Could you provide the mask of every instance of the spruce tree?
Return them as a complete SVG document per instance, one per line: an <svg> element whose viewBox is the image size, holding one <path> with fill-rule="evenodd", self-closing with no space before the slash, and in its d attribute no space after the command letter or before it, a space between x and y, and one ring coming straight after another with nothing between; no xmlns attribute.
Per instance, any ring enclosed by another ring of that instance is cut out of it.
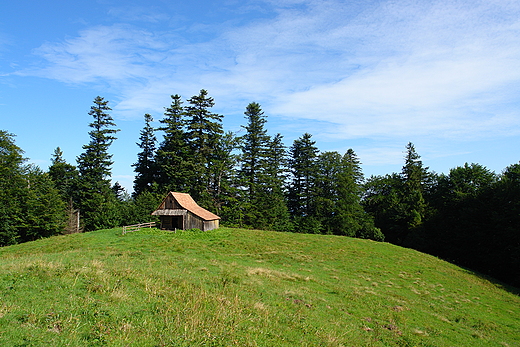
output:
<svg viewBox="0 0 520 347"><path fill-rule="evenodd" d="M63 157L63 153L60 147L57 147L55 150L51 159L51 165L48 170L48 174L54 183L55 186L58 190L61 196L63 201L67 203L71 200L77 185L78 178L79 174L75 166L71 164L67 163Z"/></svg>
<svg viewBox="0 0 520 347"><path fill-rule="evenodd" d="M241 183L243 187L242 198L244 213L244 223L257 228L261 228L260 224L264 224L259 219L262 215L258 205L260 201L259 195L264 184L263 179L266 174L265 169L270 139L264 126L266 122L266 118L259 103L253 102L248 104L244 113L247 121L247 125L241 127L247 132L241 137L241 165L238 174Z"/></svg>
<svg viewBox="0 0 520 347"><path fill-rule="evenodd" d="M80 228L78 221L78 210L74 203L73 199L77 194L79 175L77 168L74 165L67 163L63 157L63 152L59 146L55 150L51 159L51 165L48 171L49 176L57 189L66 207L66 224L62 232L67 234L79 232Z"/></svg>
<svg viewBox="0 0 520 347"><path fill-rule="evenodd" d="M403 183L401 194L402 204L404 209L403 214L404 234L398 236L402 243L408 233L422 224L426 209L426 203L424 197L424 185L427 178L427 168L424 168L419 154L418 155L413 144L409 142L406 147L405 164L403 167L401 175Z"/></svg>
<svg viewBox="0 0 520 347"><path fill-rule="evenodd" d="M24 176L28 167L24 164L26 159L23 156L23 150L15 144L14 135L0 129L0 246L10 245L18 242L19 236L19 226L23 219L23 207L22 203L26 195L27 185Z"/></svg>
<svg viewBox="0 0 520 347"><path fill-rule="evenodd" d="M211 208L212 205L210 193L211 177L208 169L216 159L214 156L214 151L222 137L223 133L222 120L224 116L211 112L211 109L214 105L214 99L208 96L208 92L202 88L199 94L194 96L188 100L188 104L185 108L187 140L189 145L189 162L192 164L191 169L187 174L187 178L190 183L190 193L192 197L204 207Z"/></svg>
<svg viewBox="0 0 520 347"><path fill-rule="evenodd" d="M239 173L244 185L244 198L249 204L253 201L259 184L261 184L260 179L265 162L270 139L264 126L266 122L266 118L259 103L253 102L246 107L245 116L247 120L247 125L243 127L246 132L241 139L241 166Z"/></svg>
<svg viewBox="0 0 520 347"><path fill-rule="evenodd" d="M349 149L342 158L341 163L341 169L338 175L337 187L338 191L338 199L336 205L336 212L333 224L341 228L336 227L335 233L354 237L372 239L378 241L382 241L384 236L379 229L375 227L373 219L370 215L366 213L361 204L363 176L360 162L357 156L353 150Z"/></svg>
<svg viewBox="0 0 520 347"><path fill-rule="evenodd" d="M339 197L338 185L339 175L342 168L342 156L337 152L323 152L318 155L316 165L317 169L316 190L316 217L321 221L321 232L325 234L331 234L336 233L343 227L338 225L334 219L337 214L337 205Z"/></svg>
<svg viewBox="0 0 520 347"><path fill-rule="evenodd" d="M163 194L169 191L190 192L190 174L193 170L193 162L188 145L188 139L185 131L186 117L181 96L177 95L171 95L172 101L170 107L165 108L164 118L159 121L163 125L157 129L164 132L163 140L158 147L156 158L158 191Z"/></svg>
<svg viewBox="0 0 520 347"><path fill-rule="evenodd" d="M283 189L285 178L286 151L280 134L276 135L273 140L268 134L265 126L267 119L259 103L253 102L246 107L244 114L248 125L242 126L246 132L241 139L241 165L238 173L242 189L241 207L243 211L243 223L254 228L285 231L292 230Z"/></svg>
<svg viewBox="0 0 520 347"><path fill-rule="evenodd" d="M111 110L104 98L97 96L89 113L95 120L88 125L93 129L88 133L91 139L89 144L83 146L84 152L78 156L77 161L79 173L79 185L75 199L77 205L80 209L83 216L84 226L84 230L89 231L109 227L113 227L118 225L119 221L116 199L110 185L111 167L113 163L111 159L112 155L108 151L110 146L116 138L114 135L120 130L114 128L116 125L111 117L107 112Z"/></svg>
<svg viewBox="0 0 520 347"><path fill-rule="evenodd" d="M23 201L23 222L21 223L19 233L21 242L32 241L41 238L56 235L64 231L66 223L66 205L59 191L55 186L53 181L48 174L44 172L36 166L30 166L25 177L28 189Z"/></svg>
<svg viewBox="0 0 520 347"><path fill-rule="evenodd" d="M241 139L241 166L238 172L242 186L242 206L244 214L244 223L255 228L285 231L292 230L283 190L285 175L286 151L282 141L282 136L278 133L272 140L264 126L267 120L259 103L253 102L246 107L245 116L248 125L242 126L246 132Z"/></svg>
<svg viewBox="0 0 520 347"><path fill-rule="evenodd" d="M156 180L157 176L156 170L157 168L155 160L156 152L156 141L155 130L152 126L153 118L150 114L145 114L144 117L145 125L140 134L140 142L136 144L142 149L138 154L137 162L132 165L136 174L134 181L134 189L133 196L135 197L145 191L150 191L153 184Z"/></svg>
<svg viewBox="0 0 520 347"><path fill-rule="evenodd" d="M0 246L23 242L57 234L63 230L65 219L65 205L48 174L43 172L38 167L24 164L26 160L23 156L23 152L14 142L13 135L0 130Z"/></svg>
<svg viewBox="0 0 520 347"><path fill-rule="evenodd" d="M289 211L293 217L297 231L304 232L319 232L321 227L319 219L316 216L316 188L317 166L316 161L319 150L315 145L315 141L311 140L312 135L306 132L303 136L295 140L289 150L289 156L288 165L291 175L287 195L288 205Z"/></svg>
<svg viewBox="0 0 520 347"><path fill-rule="evenodd" d="M259 195L257 204L264 204L264 208L260 211L265 214L264 220L267 222L265 228L278 231L293 231L293 226L290 220L290 216L285 195L284 187L286 179L287 152L283 142L283 138L281 134L276 134L270 141L266 155L265 162L265 168L263 176L262 194Z"/></svg>

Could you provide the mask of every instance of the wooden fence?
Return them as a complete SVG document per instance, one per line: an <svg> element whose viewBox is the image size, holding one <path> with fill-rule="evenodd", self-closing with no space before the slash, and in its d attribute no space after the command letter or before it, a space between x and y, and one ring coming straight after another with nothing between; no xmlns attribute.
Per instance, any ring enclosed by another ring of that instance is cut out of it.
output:
<svg viewBox="0 0 520 347"><path fill-rule="evenodd" d="M142 228L150 228L155 227L157 223L155 222L150 222L148 223L144 223L126 226L123 227L123 231L122 233L123 235L129 232L131 232L139 230Z"/></svg>

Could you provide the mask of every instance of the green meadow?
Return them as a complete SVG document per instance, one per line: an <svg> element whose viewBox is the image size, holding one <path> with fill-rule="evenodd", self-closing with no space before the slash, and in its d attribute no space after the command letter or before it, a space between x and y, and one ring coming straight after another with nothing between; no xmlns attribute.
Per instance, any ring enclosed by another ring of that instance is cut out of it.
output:
<svg viewBox="0 0 520 347"><path fill-rule="evenodd" d="M344 237L221 228L207 232L194 231L168 232L151 229L122 235L121 229L102 230L88 233L59 236L0 249L0 346L520 346L520 300L518 289L503 286L478 274L416 251L388 244Z"/></svg>

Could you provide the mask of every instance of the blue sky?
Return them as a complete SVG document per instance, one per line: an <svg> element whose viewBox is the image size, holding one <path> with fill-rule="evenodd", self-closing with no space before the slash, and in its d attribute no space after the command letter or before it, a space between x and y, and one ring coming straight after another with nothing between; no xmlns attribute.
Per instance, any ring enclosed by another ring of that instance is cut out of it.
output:
<svg viewBox="0 0 520 347"><path fill-rule="evenodd" d="M345 151L352 147L360 158L367 176L401 171L406 143L413 142L425 165L440 173L465 163L480 163L497 173L520 160L520 3L508 0L466 1L453 0L413 1L266 0L164 1L159 0L39 1L21 0L3 3L0 10L0 129L16 134L16 142L31 161L46 170L55 147L61 147L68 162L73 163L88 141L89 110L95 97L99 95L110 101L111 113L121 132L109 151L114 154L113 179L130 190L134 174L131 165L136 161L139 132L143 126L143 114L150 113L157 121L170 102L170 94L180 94L185 100L206 88L216 103L213 111L224 115L224 130L238 131L245 122L243 113L249 101L259 102L268 117L267 127L270 134L282 133L288 146L305 132L311 133L321 151Z"/></svg>

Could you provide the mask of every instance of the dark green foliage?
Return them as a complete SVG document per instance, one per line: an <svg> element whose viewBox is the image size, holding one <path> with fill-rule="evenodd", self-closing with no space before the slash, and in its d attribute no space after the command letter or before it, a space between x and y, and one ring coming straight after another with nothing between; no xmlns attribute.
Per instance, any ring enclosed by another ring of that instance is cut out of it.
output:
<svg viewBox="0 0 520 347"><path fill-rule="evenodd" d="M127 193L123 199L118 202L121 218L120 225L132 225L142 223L158 221L158 217L150 214L157 208L164 197L164 195L150 191L145 191L134 197L130 197Z"/></svg>
<svg viewBox="0 0 520 347"><path fill-rule="evenodd" d="M365 193L362 203L366 211L370 213L374 218L375 226L381 229L387 241L392 242L397 239L404 228L401 215L403 210L401 202L400 193L402 182L400 175L394 174L382 176L371 176L364 185Z"/></svg>
<svg viewBox="0 0 520 347"><path fill-rule="evenodd" d="M338 212L337 208L338 199L340 198L339 193L338 179L342 169L342 158L340 154L336 152L323 152L318 156L316 165L317 169L316 188L316 214L322 222L321 228L323 233L328 234L337 234L342 227L337 224L335 219Z"/></svg>
<svg viewBox="0 0 520 347"><path fill-rule="evenodd" d="M136 144L141 148L141 152L137 155L138 157L137 162L132 165L136 174L134 181L134 190L133 195L134 197L145 191L149 191L154 182L156 182L157 174L157 166L155 161L156 149L156 141L155 131L151 124L154 120L150 114L144 114L145 125L140 134L140 142Z"/></svg>
<svg viewBox="0 0 520 347"><path fill-rule="evenodd" d="M421 160L415 149L414 145L410 142L406 147L405 165L403 167L402 172L401 201L403 209L403 213L402 217L404 226L403 235L398 235L396 241L401 244L408 234L412 232L417 228L421 226L426 210L426 203L424 199L424 185L428 175L427 168L424 168Z"/></svg>
<svg viewBox="0 0 520 347"><path fill-rule="evenodd" d="M360 238L372 239L378 241L383 241L384 237L379 228L375 227L372 217L366 213L361 204L363 173L362 175L361 164L357 156L352 149L349 149L342 158L339 175L337 180L338 200L336 205L337 215L332 219L336 227L335 233Z"/></svg>
<svg viewBox="0 0 520 347"><path fill-rule="evenodd" d="M252 102L246 107L245 116L248 122L246 126L242 126L246 132L241 138L241 166L239 172L239 176L244 187L244 199L250 203L255 199L255 194L263 183L261 180L265 172L262 172L266 164L266 160L270 139L264 126L266 122L266 117L258 103Z"/></svg>
<svg viewBox="0 0 520 347"><path fill-rule="evenodd" d="M22 156L23 152L14 142L12 135L4 131L0 131L0 246L8 245L32 240L57 234L64 230L65 218L65 204L49 175L43 172L37 167L24 165L25 160Z"/></svg>
<svg viewBox="0 0 520 347"><path fill-rule="evenodd" d="M59 234L64 230L66 218L65 211L66 205L59 191L55 187L53 182L48 173L44 173L37 167L30 167L25 177L27 182L28 188L23 200L23 210L22 214L23 222L20 226L19 230L20 240L22 242L30 241Z"/></svg>
<svg viewBox="0 0 520 347"><path fill-rule="evenodd" d="M91 139L89 144L83 146L84 151L78 158L78 167L82 180L90 180L92 184L94 180L102 184L106 184L111 174L112 156L108 151L109 147L116 138L114 134L120 131L112 128L116 126L111 116L107 112L111 110L107 102L100 96L96 97L89 113L95 120L88 125L93 129L88 133Z"/></svg>
<svg viewBox="0 0 520 347"><path fill-rule="evenodd" d="M202 88L199 94L191 97L188 101L189 105L185 107L188 140L189 140L191 150L197 159L199 159L204 163L206 163L214 149L214 145L218 142L219 136L223 134L222 123L223 116L218 114L213 113L209 110L214 106L214 99L208 96L208 92Z"/></svg>
<svg viewBox="0 0 520 347"><path fill-rule="evenodd" d="M238 161L238 155L233 153L237 148L240 141L233 132L228 132L220 137L212 153L210 160L210 164L207 168L208 182L207 190L211 199L211 205L209 208L219 214L227 210L235 208L235 197L238 196L238 189L236 183L235 167Z"/></svg>
<svg viewBox="0 0 520 347"><path fill-rule="evenodd" d="M90 231L102 229L108 226L112 227L121 225L121 211L119 208L119 202L111 191L107 190L108 191L102 191L98 193L85 194L86 200L79 204L83 222L83 229L86 231Z"/></svg>
<svg viewBox="0 0 520 347"><path fill-rule="evenodd" d="M193 164L193 158L190 153L187 135L184 128L185 124L185 114L181 98L178 94L171 96L172 101L171 106L165 109L164 118L159 121L163 125L158 129L164 132L163 140L159 145L155 161L157 169L156 174L157 174L156 181L159 184L157 188L159 192L164 193L171 191L188 192L190 185L190 175Z"/></svg>
<svg viewBox="0 0 520 347"><path fill-rule="evenodd" d="M295 226L295 230L308 233L320 233L342 235L353 237L369 238L375 240L382 241L384 237L380 230L374 226L374 222L371 216L365 212L361 204L363 176L359 160L353 150L349 149L343 156L336 152L324 152L318 155L318 150L310 139L310 134L305 134L299 139L295 140L290 152L289 166L292 174L291 180L288 190L288 203Z"/></svg>
<svg viewBox="0 0 520 347"><path fill-rule="evenodd" d="M252 102L246 107L245 116L248 125L242 127L247 131L241 138L241 166L238 173L242 190L243 225L250 226L257 229L268 229L284 231L292 230L289 220L289 216L284 196L283 188L285 177L286 152L282 140L282 136L278 133L272 140L265 129L266 117L258 103Z"/></svg>
<svg viewBox="0 0 520 347"><path fill-rule="evenodd" d="M76 167L66 162L63 158L63 153L59 146L57 147L51 159L51 165L48 171L50 177L54 183L59 192L62 197L63 201L68 202L72 197L76 188L77 181L79 175Z"/></svg>
<svg viewBox="0 0 520 347"><path fill-rule="evenodd" d="M288 165L291 176L288 188L288 207L292 216L304 218L315 215L315 201L316 197L315 188L317 173L317 166L316 161L319 150L315 145L315 141L311 140L312 135L306 132L303 136L295 140L289 151L289 156Z"/></svg>
<svg viewBox="0 0 520 347"><path fill-rule="evenodd" d="M381 177L371 177L365 186L365 195L363 203L366 209L375 219L375 225L381 229L387 241L396 244L402 245L407 243L407 238L417 238L420 233L428 207L424 196L430 175L420 159L412 143L408 143L406 147L405 163L400 175L394 174Z"/></svg>
<svg viewBox="0 0 520 347"><path fill-rule="evenodd" d="M157 130L164 131L164 139L159 145L154 161L155 167L153 180L148 182L149 187L162 194L171 191L175 191L188 193L196 200L199 205L214 211L221 211L228 200L227 191L230 195L232 190L230 180L236 159L232 153L236 146L237 141L232 133L224 134L221 122L223 117L210 111L214 104L213 98L209 97L206 90L201 90L199 94L187 100L188 104L184 107L180 95L171 95L172 101L170 107L165 109L165 117L160 121L163 125ZM155 186L151 182L157 182ZM138 192L133 196L139 196Z"/></svg>
<svg viewBox="0 0 520 347"><path fill-rule="evenodd" d="M157 221L157 216L152 216L151 213L152 211L156 210L164 197L163 195L151 192L143 192L133 201L135 208L135 218L132 222L127 224L143 223Z"/></svg>
<svg viewBox="0 0 520 347"><path fill-rule="evenodd" d="M485 272L491 275L499 278L520 288L520 164L513 164L505 169L501 176L499 181L494 184L490 203L492 206L490 213L490 223L493 227L492 231L482 243L487 246L486 253L490 255L488 261L484 260L481 262L486 266Z"/></svg>
<svg viewBox="0 0 520 347"><path fill-rule="evenodd" d="M259 203L263 202L266 206L262 209L265 213L266 229L281 231L293 231L293 225L290 220L290 216L285 195L284 186L286 178L287 153L282 141L283 138L281 134L276 134L270 141L267 151L264 178L265 182L259 196ZM261 198L264 194L265 199Z"/></svg>
<svg viewBox="0 0 520 347"><path fill-rule="evenodd" d="M401 175L395 174L370 178L365 185L365 196L363 202L365 209L374 216L377 227L381 228L385 236L385 240L417 249L491 275L516 286L520 285L520 232L520 179L520 164L509 166L499 178L484 166L477 164L467 164L450 170L448 175L433 175L426 172L414 151L414 147L409 145L405 165Z"/></svg>
<svg viewBox="0 0 520 347"><path fill-rule="evenodd" d="M214 105L214 99L208 96L207 90L202 89L199 94L188 99L188 104L184 109L186 120L186 131L189 153L190 171L188 172L189 192L191 195L201 206L212 209L212 205L210 188L212 177L209 169L215 161L220 160L215 152L224 132L221 124L223 116L218 114L212 113L211 109Z"/></svg>
<svg viewBox="0 0 520 347"><path fill-rule="evenodd" d="M0 129L0 245L3 246L17 243L18 235L18 229L23 220L23 199L26 194L27 185L24 176L27 169L24 165L23 151L14 143L14 135Z"/></svg>
<svg viewBox="0 0 520 347"><path fill-rule="evenodd" d="M316 215L321 221L322 233L342 235L353 237L366 238L381 241L385 238L380 230L374 226L373 218L366 213L361 205L362 185L363 176L359 160L353 150L349 149L343 157L337 152L325 152L319 155L317 163L319 173L316 184Z"/></svg>
<svg viewBox="0 0 520 347"><path fill-rule="evenodd" d="M498 179L495 174L479 164L465 164L464 166L451 169L449 175L440 175L433 190L431 203L435 208L435 213L425 224L423 235L424 243L411 244L411 246L494 276L514 285L520 285L519 255L520 245L520 220L519 216L520 206L520 182L516 176L515 165L508 167Z"/></svg>
<svg viewBox="0 0 520 347"><path fill-rule="evenodd" d="M465 163L464 166L451 169L448 175L440 175L437 179L435 193L435 195L432 199L437 208L441 208L455 202L462 201L468 198L477 196L479 192L483 189L489 188L497 179L496 175L483 166L478 164L471 164Z"/></svg>
<svg viewBox="0 0 520 347"><path fill-rule="evenodd" d="M123 201L127 200L129 198L128 194L123 186L122 186L117 180L111 188L112 191L117 200L122 202Z"/></svg>
<svg viewBox="0 0 520 347"><path fill-rule="evenodd" d="M116 139L114 134L119 130L112 128L116 126L111 116L107 113L110 109L107 101L98 96L96 97L89 113L95 119L89 125L92 129L89 133L91 140L88 144L83 146L84 151L77 159L79 173L78 188L75 195L75 203L81 211L83 219L85 231L89 231L104 228L117 226L120 222L120 215L118 210L116 197L111 188L110 183L111 167L113 163L111 160L112 156L108 151L111 144Z"/></svg>

